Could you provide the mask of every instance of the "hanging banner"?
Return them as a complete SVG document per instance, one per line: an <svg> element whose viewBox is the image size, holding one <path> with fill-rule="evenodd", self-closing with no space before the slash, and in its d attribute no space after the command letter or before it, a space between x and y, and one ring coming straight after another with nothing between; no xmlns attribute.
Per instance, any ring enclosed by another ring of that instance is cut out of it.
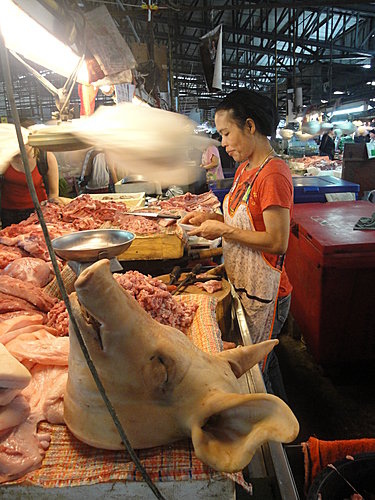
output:
<svg viewBox="0 0 375 500"><path fill-rule="evenodd" d="M222 25L219 25L201 38L200 51L204 74L207 88L209 92L214 92L218 90L222 90Z"/></svg>
<svg viewBox="0 0 375 500"><path fill-rule="evenodd" d="M80 100L80 116L89 116L93 114L95 109L95 102L96 96L98 92L98 88L91 85L86 85L78 84L78 93Z"/></svg>

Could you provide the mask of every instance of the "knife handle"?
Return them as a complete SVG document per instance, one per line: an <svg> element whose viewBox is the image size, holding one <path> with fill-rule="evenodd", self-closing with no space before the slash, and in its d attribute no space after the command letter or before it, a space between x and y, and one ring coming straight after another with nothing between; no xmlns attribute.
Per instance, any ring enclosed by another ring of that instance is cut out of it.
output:
<svg viewBox="0 0 375 500"><path fill-rule="evenodd" d="M181 273L181 267L179 266L175 266L172 270L169 276L170 276L169 284L171 285L177 281Z"/></svg>

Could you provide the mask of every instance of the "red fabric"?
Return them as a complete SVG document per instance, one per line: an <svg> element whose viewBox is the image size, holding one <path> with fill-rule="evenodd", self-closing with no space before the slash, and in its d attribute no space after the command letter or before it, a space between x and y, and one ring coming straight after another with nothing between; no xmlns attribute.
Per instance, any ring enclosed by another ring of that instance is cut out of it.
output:
<svg viewBox="0 0 375 500"><path fill-rule="evenodd" d="M34 207L30 193L27 184L25 173L17 171L10 164L6 171L5 171L1 197L1 207L10 210L18 210L31 209ZM44 187L42 176L40 174L37 167L35 167L32 172L32 177L38 198L40 202L48 199L46 191Z"/></svg>
<svg viewBox="0 0 375 500"><path fill-rule="evenodd" d="M93 114L95 109L95 100L98 90L99 89L91 85L86 85L78 84L78 92L80 99L81 104L80 111L80 116L88 116Z"/></svg>
<svg viewBox="0 0 375 500"><path fill-rule="evenodd" d="M265 166L259 174L253 186L250 197L248 201L248 206L254 222L255 230L260 231L265 231L265 227L262 212L271 206L278 206L290 209L290 215L292 218L293 200L293 187L291 174L288 165L282 160L278 158L272 158ZM256 167L250 170L244 170L240 178L236 191L241 190L245 193L248 185L254 177L258 169ZM285 271L285 266L283 266L281 277L279 292L279 297L284 297L290 294L292 290L292 286ZM275 267L278 260L278 255L264 253L264 255L268 262ZM237 171L236 179L242 170L242 166L240 166Z"/></svg>
<svg viewBox="0 0 375 500"><path fill-rule="evenodd" d="M302 443L302 447L304 456L305 472L305 489L307 490L316 476L328 465L340 460L344 460L348 455L351 456L363 453L375 452L375 439L366 439L327 441L319 440L311 436L306 443Z"/></svg>

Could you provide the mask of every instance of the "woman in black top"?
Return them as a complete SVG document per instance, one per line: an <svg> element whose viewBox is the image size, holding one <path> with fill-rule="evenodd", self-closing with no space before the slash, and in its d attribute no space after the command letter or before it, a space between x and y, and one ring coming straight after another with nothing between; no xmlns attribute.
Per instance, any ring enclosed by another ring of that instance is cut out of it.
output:
<svg viewBox="0 0 375 500"><path fill-rule="evenodd" d="M328 156L330 160L334 160L335 147L334 136L334 132L335 131L331 130L323 134L320 145L319 150L319 152L320 156Z"/></svg>

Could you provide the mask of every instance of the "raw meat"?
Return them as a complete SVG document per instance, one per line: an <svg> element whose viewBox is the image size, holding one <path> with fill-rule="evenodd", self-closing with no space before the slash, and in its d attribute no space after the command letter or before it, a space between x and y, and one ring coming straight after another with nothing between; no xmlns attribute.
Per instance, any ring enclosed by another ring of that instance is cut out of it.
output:
<svg viewBox="0 0 375 500"><path fill-rule="evenodd" d="M21 389L12 389L0 388L0 407L6 405L12 401L21 391Z"/></svg>
<svg viewBox="0 0 375 500"><path fill-rule="evenodd" d="M29 383L31 379L31 376L29 372L8 350L4 345L0 343L0 388L13 389L22 389L26 387Z"/></svg>
<svg viewBox="0 0 375 500"><path fill-rule="evenodd" d="M0 342L3 335L8 332L14 330L25 327L30 325L41 324L43 323L43 316L40 314L34 314L32 315L22 315L12 318L8 319L0 324Z"/></svg>
<svg viewBox="0 0 375 500"><path fill-rule="evenodd" d="M166 210L177 209L187 212L196 211L194 210L203 211L213 211L220 208L220 202L213 192L211 191L196 195L189 192L183 195L174 197L167 200L157 201L150 204L150 206L157 206L161 208Z"/></svg>
<svg viewBox="0 0 375 500"><path fill-rule="evenodd" d="M28 325L22 328L11 330L4 334L0 338L0 342L6 345L14 339L20 335L30 334L41 331L46 332L54 336L59 336L57 330L51 327L46 326L48 325L34 324L36 325Z"/></svg>
<svg viewBox="0 0 375 500"><path fill-rule="evenodd" d="M0 292L6 294L23 299L35 306L42 311L47 312L50 310L57 301L57 299L46 294L41 288L37 287L30 283L24 282L18 279L3 275L0 278Z"/></svg>
<svg viewBox="0 0 375 500"><path fill-rule="evenodd" d="M21 299L23 298L16 297L12 295L3 293L0 292L0 314L5 313L19 311L23 311L21 312L28 311L37 312L37 308L26 300Z"/></svg>
<svg viewBox="0 0 375 500"><path fill-rule="evenodd" d="M48 312L46 325L55 329L58 336L68 336L69 332L69 318L67 310L64 302L62 300L55 304L53 308Z"/></svg>
<svg viewBox="0 0 375 500"><path fill-rule="evenodd" d="M29 282L41 288L43 287L52 279L53 275L49 266L44 260L32 257L25 257L16 259L5 267L1 273L21 280L25 282Z"/></svg>
<svg viewBox="0 0 375 500"><path fill-rule="evenodd" d="M204 290L208 293L214 293L217 291L222 289L222 282L218 280L213 279L205 282L197 282L196 281L195 286Z"/></svg>
<svg viewBox="0 0 375 500"><path fill-rule="evenodd" d="M60 366L67 365L68 361L69 347L69 337L59 337L51 335L42 325L39 330L29 333L24 333L19 335L15 338L7 343L6 347L11 354L21 362L26 361L46 365L53 365Z"/></svg>
<svg viewBox="0 0 375 500"><path fill-rule="evenodd" d="M124 274L114 274L114 277L119 284L136 299L145 311L162 324L169 325L184 331L191 325L197 308L195 304L178 303L167 289L167 285L160 280L153 278L149 275L147 276L137 271L129 271Z"/></svg>
<svg viewBox="0 0 375 500"><path fill-rule="evenodd" d="M32 316L36 314L40 315L41 319L40 323L43 324L45 323L45 318L46 314L41 312L42 311L35 312L37 311L27 311L17 310L19 311L14 311L2 313L0 313L0 324L5 321L10 320L8 319L13 319L20 316Z"/></svg>
<svg viewBox="0 0 375 500"><path fill-rule="evenodd" d="M30 411L30 406L25 397L21 395L19 395L10 403L5 406L0 406L0 434L4 431L12 428L24 422L29 415Z"/></svg>
<svg viewBox="0 0 375 500"><path fill-rule="evenodd" d="M12 262L16 259L19 259L20 257L27 256L27 253L21 249L17 247L12 246L10 247L6 245L2 244L0 244L0 269L1 269L5 268L8 264Z"/></svg>
<svg viewBox="0 0 375 500"><path fill-rule="evenodd" d="M18 478L27 472L39 468L45 454L45 450L49 448L50 436L47 434L37 434L36 429L39 417L35 414L31 413L25 422L15 428L0 441L0 483Z"/></svg>

